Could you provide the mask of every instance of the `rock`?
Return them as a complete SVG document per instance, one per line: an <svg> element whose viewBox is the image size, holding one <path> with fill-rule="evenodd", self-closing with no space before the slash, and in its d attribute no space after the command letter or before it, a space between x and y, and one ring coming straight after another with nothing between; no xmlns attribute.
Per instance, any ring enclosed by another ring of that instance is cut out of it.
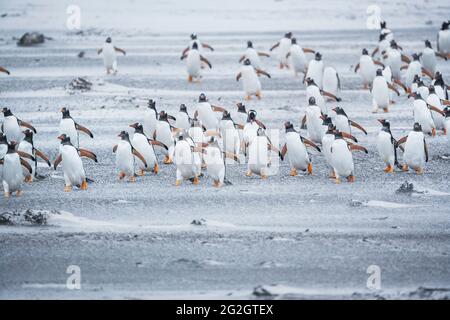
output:
<svg viewBox="0 0 450 320"><path fill-rule="evenodd" d="M41 44L45 42L45 36L41 33L37 32L33 32L29 33L27 32L18 40L17 45L20 46L33 46L39 44Z"/></svg>
<svg viewBox="0 0 450 320"><path fill-rule="evenodd" d="M55 210L28 209L24 211L16 211L6 212L0 213L0 225L47 225L48 219L50 215L61 214L59 211Z"/></svg>
<svg viewBox="0 0 450 320"><path fill-rule="evenodd" d="M74 79L66 86L66 90L71 91L69 92L74 93L77 91L85 92L86 91L90 91L92 87L93 84L89 81L83 78L79 77Z"/></svg>
<svg viewBox="0 0 450 320"><path fill-rule="evenodd" d="M420 287L415 291L413 291L409 293L409 297L411 298L418 299L450 299L450 288L434 288Z"/></svg>
<svg viewBox="0 0 450 320"><path fill-rule="evenodd" d="M85 55L85 51L80 51L77 56L79 57L77 58L83 58Z"/></svg>
<svg viewBox="0 0 450 320"><path fill-rule="evenodd" d="M252 293L254 296L259 297L271 297L276 296L273 294L265 288L264 287L260 285L260 286L255 287Z"/></svg>
<svg viewBox="0 0 450 320"><path fill-rule="evenodd" d="M404 194L408 194L409 195L414 192L414 187L413 183L408 183L410 182L406 181L396 190L396 193Z"/></svg>
<svg viewBox="0 0 450 320"><path fill-rule="evenodd" d="M206 224L206 220L202 218L203 219L194 219L191 223L192 225L201 226L207 225Z"/></svg>
<svg viewBox="0 0 450 320"><path fill-rule="evenodd" d="M363 205L363 202L362 202L358 200L351 200L349 204L350 207L359 207Z"/></svg>

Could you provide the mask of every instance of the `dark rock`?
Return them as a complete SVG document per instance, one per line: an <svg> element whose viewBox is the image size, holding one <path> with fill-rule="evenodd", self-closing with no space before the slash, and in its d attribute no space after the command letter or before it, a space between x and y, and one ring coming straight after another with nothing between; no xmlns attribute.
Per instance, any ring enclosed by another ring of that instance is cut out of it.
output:
<svg viewBox="0 0 450 320"><path fill-rule="evenodd" d="M77 56L79 57L77 58L83 58L85 55L85 51L80 51Z"/></svg>
<svg viewBox="0 0 450 320"><path fill-rule="evenodd" d="M396 191L397 194L403 194L410 195L413 193L422 193L415 190L414 187L413 183L409 183L408 181L405 181Z"/></svg>
<svg viewBox="0 0 450 320"><path fill-rule="evenodd" d="M256 287L255 287L252 293L254 296L259 297L273 297L277 295L272 294L272 293L262 286L258 286Z"/></svg>
<svg viewBox="0 0 450 320"><path fill-rule="evenodd" d="M42 33L37 32L33 32L29 33L27 32L18 40L17 45L20 46L33 46L35 45L44 43L46 38L45 37Z"/></svg>
<svg viewBox="0 0 450 320"><path fill-rule="evenodd" d="M206 220L204 219L194 219L191 223L192 225L201 226L206 225Z"/></svg>
<svg viewBox="0 0 450 320"><path fill-rule="evenodd" d="M67 90L73 93L77 91L85 92L86 91L90 91L92 87L92 83L84 78L79 77L74 79L66 86L66 90Z"/></svg>

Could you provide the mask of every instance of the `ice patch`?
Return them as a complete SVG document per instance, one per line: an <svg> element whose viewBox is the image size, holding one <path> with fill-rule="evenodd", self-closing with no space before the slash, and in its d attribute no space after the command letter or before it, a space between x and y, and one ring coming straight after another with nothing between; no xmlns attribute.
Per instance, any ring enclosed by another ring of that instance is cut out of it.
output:
<svg viewBox="0 0 450 320"><path fill-rule="evenodd" d="M373 207L378 207L394 209L403 208L409 208L420 207L420 205L407 204L392 202L382 201L374 200L370 200L368 201L363 203L364 206Z"/></svg>

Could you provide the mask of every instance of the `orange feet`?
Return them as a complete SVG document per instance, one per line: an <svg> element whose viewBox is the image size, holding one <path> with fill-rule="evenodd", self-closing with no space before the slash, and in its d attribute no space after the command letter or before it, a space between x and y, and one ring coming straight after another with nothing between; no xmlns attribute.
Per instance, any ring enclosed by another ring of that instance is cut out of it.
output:
<svg viewBox="0 0 450 320"><path fill-rule="evenodd" d="M408 172L409 168L407 164L405 164L402 166L402 170L406 172L407 170Z"/></svg>
<svg viewBox="0 0 450 320"><path fill-rule="evenodd" d="M180 186L181 184L181 180L179 180L177 179L175 183L175 186Z"/></svg>
<svg viewBox="0 0 450 320"><path fill-rule="evenodd" d="M351 175L347 177L347 181L350 182L355 182L355 179L354 175Z"/></svg>
<svg viewBox="0 0 450 320"><path fill-rule="evenodd" d="M64 192L71 192L72 190L72 186L66 186L65 185Z"/></svg>
<svg viewBox="0 0 450 320"><path fill-rule="evenodd" d="M26 176L24 181L27 183L31 184L33 180L33 179L32 175L27 175L29 176Z"/></svg>
<svg viewBox="0 0 450 320"><path fill-rule="evenodd" d="M155 163L153 171L155 174L158 174L159 170L159 167L157 163Z"/></svg>
<svg viewBox="0 0 450 320"><path fill-rule="evenodd" d="M122 180L126 175L124 172L120 171L119 174L119 180Z"/></svg>
<svg viewBox="0 0 450 320"><path fill-rule="evenodd" d="M291 169L290 176L297 176L298 174L297 170L295 169Z"/></svg>
<svg viewBox="0 0 450 320"><path fill-rule="evenodd" d="M313 171L312 165L310 162L308 165L307 171L309 172L307 173L311 175Z"/></svg>
<svg viewBox="0 0 450 320"><path fill-rule="evenodd" d="M389 173L395 172L394 171L394 167L390 165L388 165L384 170L384 172Z"/></svg>
<svg viewBox="0 0 450 320"><path fill-rule="evenodd" d="M198 176L195 176L193 180L193 184L196 185L198 185L199 181L199 180Z"/></svg>
<svg viewBox="0 0 450 320"><path fill-rule="evenodd" d="M145 171L142 169L138 171L140 172L137 173L138 176L144 176L145 175Z"/></svg>
<svg viewBox="0 0 450 320"><path fill-rule="evenodd" d="M164 163L165 164L171 164L174 162L172 160L169 156L165 156Z"/></svg>
<svg viewBox="0 0 450 320"><path fill-rule="evenodd" d="M87 190L88 185L86 181L87 180L84 180L81 185L81 190Z"/></svg>
<svg viewBox="0 0 450 320"><path fill-rule="evenodd" d="M432 135L433 137L436 136L436 129L434 128L432 128Z"/></svg>

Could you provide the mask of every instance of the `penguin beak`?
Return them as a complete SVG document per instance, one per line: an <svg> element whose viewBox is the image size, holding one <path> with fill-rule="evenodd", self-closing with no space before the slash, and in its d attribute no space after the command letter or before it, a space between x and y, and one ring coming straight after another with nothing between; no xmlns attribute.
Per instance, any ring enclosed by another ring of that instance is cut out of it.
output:
<svg viewBox="0 0 450 320"><path fill-rule="evenodd" d="M129 127L135 128L136 130L137 124L138 123L134 123L134 124L129 125Z"/></svg>
<svg viewBox="0 0 450 320"><path fill-rule="evenodd" d="M377 120L380 124L384 124L385 120L383 119L377 119Z"/></svg>
<svg viewBox="0 0 450 320"><path fill-rule="evenodd" d="M333 108L332 111L336 112L336 108Z"/></svg>
<svg viewBox="0 0 450 320"><path fill-rule="evenodd" d="M320 115L320 119L325 120L326 118L324 115ZM334 109L333 110L334 112Z"/></svg>
<svg viewBox="0 0 450 320"><path fill-rule="evenodd" d="M58 139L62 141L64 139L64 135L61 135L57 137Z"/></svg>
<svg viewBox="0 0 450 320"><path fill-rule="evenodd" d="M65 109L63 106L60 110L60 112L63 112Z"/></svg>

